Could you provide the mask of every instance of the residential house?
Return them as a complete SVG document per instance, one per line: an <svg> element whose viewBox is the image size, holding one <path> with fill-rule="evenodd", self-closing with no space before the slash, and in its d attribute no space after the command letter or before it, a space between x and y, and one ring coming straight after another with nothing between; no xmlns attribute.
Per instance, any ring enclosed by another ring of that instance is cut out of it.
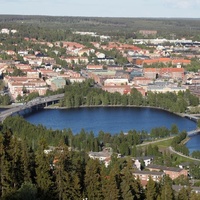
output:
<svg viewBox="0 0 200 200"><path fill-rule="evenodd" d="M135 83L133 84L140 85L145 85L152 84L153 83L152 79L144 77L134 77L133 82Z"/></svg>
<svg viewBox="0 0 200 200"><path fill-rule="evenodd" d="M178 192L183 188L188 186L175 185L172 185L172 189L177 192ZM191 191L192 192L199 194L200 194L200 187L198 187L190 186L189 188Z"/></svg>
<svg viewBox="0 0 200 200"><path fill-rule="evenodd" d="M91 70L103 70L103 65L98 65L88 64L86 67L86 69Z"/></svg>
<svg viewBox="0 0 200 200"><path fill-rule="evenodd" d="M97 58L102 59L104 59L106 57L104 53L98 52L96 54Z"/></svg>
<svg viewBox="0 0 200 200"><path fill-rule="evenodd" d="M139 33L145 36L153 35L154 37L157 33L157 30L139 30Z"/></svg>
<svg viewBox="0 0 200 200"><path fill-rule="evenodd" d="M128 85L120 85L122 86L117 85L115 86L104 86L103 85L102 90L112 93L118 92L123 95L124 94L130 94L131 92L131 87Z"/></svg>
<svg viewBox="0 0 200 200"><path fill-rule="evenodd" d="M61 88L65 88L64 87L66 84L66 80L64 78L60 77L53 77L51 78L46 80L46 83L50 86L53 91L55 91Z"/></svg>
<svg viewBox="0 0 200 200"><path fill-rule="evenodd" d="M101 162L105 164L106 168L110 163L112 154L112 149L110 148L104 148L103 151L99 152L89 152L89 157L93 159L97 159Z"/></svg>
<svg viewBox="0 0 200 200"><path fill-rule="evenodd" d="M144 162L145 167L151 164L153 160L153 157L151 156L144 156L142 157L136 157L132 158L132 159L134 163L134 164L138 170L141 170L141 163Z"/></svg>
<svg viewBox="0 0 200 200"><path fill-rule="evenodd" d="M41 95L45 95L48 88L45 82L41 79L36 78L20 77L14 77L6 76L5 75L4 80L8 87L11 95L13 99L16 99L18 95L24 96L25 95L24 90L25 88L27 93L38 92L40 96Z"/></svg>
<svg viewBox="0 0 200 200"><path fill-rule="evenodd" d="M156 172L163 171L166 175L170 175L168 176L173 180L177 178L182 175L188 177L188 171L184 169L182 169L175 167L169 167L157 165L151 165L151 164L147 166L146 169L149 169L151 171L158 171Z"/></svg>
<svg viewBox="0 0 200 200"><path fill-rule="evenodd" d="M115 86L128 85L129 82L128 79L122 78L120 79L115 78L111 79L106 79L104 82L104 86Z"/></svg>
<svg viewBox="0 0 200 200"><path fill-rule="evenodd" d="M134 172L133 173L134 177L135 175L135 179L139 179L142 185L145 186L146 186L148 182L150 177L156 182L160 182L160 180L164 177L165 173L164 172L154 171L136 171Z"/></svg>

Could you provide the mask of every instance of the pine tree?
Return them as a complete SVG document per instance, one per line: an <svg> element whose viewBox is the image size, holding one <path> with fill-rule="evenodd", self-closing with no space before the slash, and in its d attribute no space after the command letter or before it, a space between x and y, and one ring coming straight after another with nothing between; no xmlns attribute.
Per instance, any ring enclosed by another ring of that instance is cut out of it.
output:
<svg viewBox="0 0 200 200"><path fill-rule="evenodd" d="M53 185L51 170L50 165L50 159L48 155L44 153L44 149L46 148L46 145L44 141L40 141L39 148L36 153L36 181L39 191L39 195L41 195L44 199L49 197L50 199L53 195L51 193Z"/></svg>
<svg viewBox="0 0 200 200"><path fill-rule="evenodd" d="M188 200L191 192L191 189L189 188L182 187L178 194L178 200Z"/></svg>
<svg viewBox="0 0 200 200"><path fill-rule="evenodd" d="M4 197L16 191L13 188L13 184L12 170L13 172L12 163L12 154L11 156L12 151L11 146L12 132L9 130L5 130L4 134L3 132L3 137L0 138L0 146L1 164L1 168L0 166L1 173L0 178L1 176L1 184L0 182L1 188L1 196Z"/></svg>
<svg viewBox="0 0 200 200"><path fill-rule="evenodd" d="M112 168L109 174L106 173L107 169L106 170L105 167L102 170L101 176L102 182L102 189L103 199L106 200L114 200L119 199L119 195L118 180L118 171L115 166Z"/></svg>
<svg viewBox="0 0 200 200"><path fill-rule="evenodd" d="M71 160L70 151L69 153L68 148L66 145L62 144L61 146L60 144L60 149L56 152L56 156L54 160L54 172L56 180L56 189L58 193L58 199L60 200L75 199L79 199L80 197L80 188L79 179L73 168Z"/></svg>
<svg viewBox="0 0 200 200"><path fill-rule="evenodd" d="M35 172L32 172L32 167L35 167L31 165L34 165L34 158L32 158L31 153L26 142L26 140L23 140L21 146L22 146L21 159L23 170L23 178L24 182L30 182L31 184L32 180L32 174ZM32 159L32 163L31 161Z"/></svg>
<svg viewBox="0 0 200 200"><path fill-rule="evenodd" d="M101 199L102 195L101 186L100 169L100 164L98 160L89 159L86 166L85 181L84 183L86 192L86 197L90 200L97 200Z"/></svg>
<svg viewBox="0 0 200 200"><path fill-rule="evenodd" d="M146 199L149 200L155 200L157 197L157 193L156 182L154 181L153 180L151 177L150 175L149 180L147 184L146 191Z"/></svg>
<svg viewBox="0 0 200 200"><path fill-rule="evenodd" d="M162 186L161 191L161 199L164 200L174 200L175 199L174 194L172 187L169 183L166 183Z"/></svg>
<svg viewBox="0 0 200 200"><path fill-rule="evenodd" d="M132 173L133 170L132 165L132 160L129 160L124 168L121 173L121 184L120 182L121 195L122 199L133 199L138 200L136 199L141 199L141 187L137 179L136 181L135 178Z"/></svg>
<svg viewBox="0 0 200 200"><path fill-rule="evenodd" d="M21 158L21 143L16 137L12 137L11 142L11 146L12 152L11 150L12 162L11 160L12 169L11 173L13 184L13 188L15 191L18 190L23 182L23 172Z"/></svg>

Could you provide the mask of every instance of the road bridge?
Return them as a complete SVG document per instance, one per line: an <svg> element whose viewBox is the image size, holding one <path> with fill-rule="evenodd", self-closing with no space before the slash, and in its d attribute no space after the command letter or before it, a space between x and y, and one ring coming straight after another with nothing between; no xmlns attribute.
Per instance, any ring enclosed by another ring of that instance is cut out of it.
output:
<svg viewBox="0 0 200 200"><path fill-rule="evenodd" d="M196 122L198 121L199 118L200 120L200 117L198 115L194 114L182 114L183 117L188 118Z"/></svg>
<svg viewBox="0 0 200 200"><path fill-rule="evenodd" d="M200 128L190 131L188 131L187 134L189 137L192 136L196 135L200 133Z"/></svg>
<svg viewBox="0 0 200 200"><path fill-rule="evenodd" d="M54 95L46 97L38 97L22 105L18 105L16 106L1 112L0 115L0 121L6 120L5 119L9 116L20 115L24 115L24 114L32 112L33 110L37 110L48 106L52 104L56 103L64 97L64 94L56 94L58 95Z"/></svg>

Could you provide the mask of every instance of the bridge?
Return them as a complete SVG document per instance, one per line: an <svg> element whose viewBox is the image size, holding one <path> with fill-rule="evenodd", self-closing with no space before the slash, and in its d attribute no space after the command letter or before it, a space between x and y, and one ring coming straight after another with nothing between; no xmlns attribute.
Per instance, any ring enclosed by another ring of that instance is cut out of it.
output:
<svg viewBox="0 0 200 200"><path fill-rule="evenodd" d="M187 134L190 138L190 136L198 135L196 134L200 133L200 128L190 131L188 131Z"/></svg>
<svg viewBox="0 0 200 200"><path fill-rule="evenodd" d="M58 95L54 95L46 97L38 97L22 105L19 105L6 110L1 112L0 115L0 120L1 122L5 120L8 116L20 115L24 115L24 114L32 112L33 110L37 110L41 108L47 107L49 105L56 103L64 97L64 94L56 94Z"/></svg>
<svg viewBox="0 0 200 200"><path fill-rule="evenodd" d="M197 114L182 114L183 117L191 119L193 121L197 122L198 120L199 118L200 120L200 116Z"/></svg>

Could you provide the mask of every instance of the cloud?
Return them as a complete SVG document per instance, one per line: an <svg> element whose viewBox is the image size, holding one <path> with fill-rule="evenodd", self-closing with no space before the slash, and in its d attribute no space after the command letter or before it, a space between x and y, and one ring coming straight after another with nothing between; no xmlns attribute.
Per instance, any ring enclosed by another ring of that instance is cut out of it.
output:
<svg viewBox="0 0 200 200"><path fill-rule="evenodd" d="M193 7L198 6L200 5L200 0L164 0L164 3L168 3L167 4L177 8L189 8Z"/></svg>

